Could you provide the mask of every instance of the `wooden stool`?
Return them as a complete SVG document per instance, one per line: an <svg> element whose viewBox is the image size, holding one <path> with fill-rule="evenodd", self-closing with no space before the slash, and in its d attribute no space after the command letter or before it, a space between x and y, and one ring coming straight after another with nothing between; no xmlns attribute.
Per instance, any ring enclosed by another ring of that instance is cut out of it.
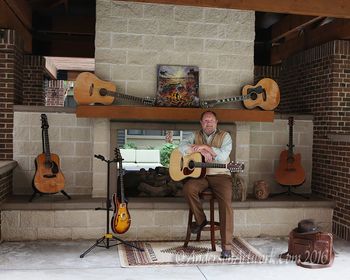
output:
<svg viewBox="0 0 350 280"><path fill-rule="evenodd" d="M209 220L207 225L202 229L202 231L210 231L210 234L212 251L216 251L215 240L215 232L216 230L220 230L220 223L215 221L214 218L214 206L215 196L211 189L209 187L199 194L200 199L204 200L209 201L210 207L210 220ZM191 209L189 209L188 223L187 228L187 233L186 238L184 243L184 247L187 247L191 237L191 226L193 217L193 213ZM201 233L201 231L197 234L197 236L196 241L200 241Z"/></svg>

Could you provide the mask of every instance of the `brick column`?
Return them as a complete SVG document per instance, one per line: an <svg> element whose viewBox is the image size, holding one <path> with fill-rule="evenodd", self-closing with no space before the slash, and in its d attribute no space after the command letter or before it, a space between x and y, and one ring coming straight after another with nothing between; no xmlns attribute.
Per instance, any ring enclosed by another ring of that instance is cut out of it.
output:
<svg viewBox="0 0 350 280"><path fill-rule="evenodd" d="M5 30L0 36L0 160L8 160L13 158L13 104L22 104L22 90L23 46L23 41L19 37L14 30Z"/></svg>
<svg viewBox="0 0 350 280"><path fill-rule="evenodd" d="M27 55L24 56L23 75L23 105L44 106L45 104L44 82L45 64L45 58L41 56Z"/></svg>

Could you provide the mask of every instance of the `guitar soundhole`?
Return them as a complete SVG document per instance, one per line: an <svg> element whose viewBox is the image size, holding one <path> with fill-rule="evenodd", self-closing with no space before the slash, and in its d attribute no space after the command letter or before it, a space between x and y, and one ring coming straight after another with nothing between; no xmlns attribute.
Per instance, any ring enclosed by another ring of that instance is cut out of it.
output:
<svg viewBox="0 0 350 280"><path fill-rule="evenodd" d="M189 161L188 165L189 169L194 169L195 168L195 164L193 160Z"/></svg>
<svg viewBox="0 0 350 280"><path fill-rule="evenodd" d="M106 96L107 94L107 90L105 88L101 88L99 91L100 95L102 96Z"/></svg>
<svg viewBox="0 0 350 280"><path fill-rule="evenodd" d="M251 92L250 99L252 100L256 100L257 98L257 93L255 92Z"/></svg>
<svg viewBox="0 0 350 280"><path fill-rule="evenodd" d="M50 169L53 167L53 162L51 160L47 160L46 162L45 160L45 168Z"/></svg>

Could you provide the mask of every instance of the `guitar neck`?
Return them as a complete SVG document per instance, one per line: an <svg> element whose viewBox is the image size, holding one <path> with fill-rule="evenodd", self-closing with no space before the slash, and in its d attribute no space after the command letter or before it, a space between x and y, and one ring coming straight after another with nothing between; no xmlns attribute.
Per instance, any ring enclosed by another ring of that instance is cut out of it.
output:
<svg viewBox="0 0 350 280"><path fill-rule="evenodd" d="M122 99L135 101L140 103L148 105L152 105L153 106L155 102L155 100L151 98L143 98L135 96L124 94L116 92L106 90L106 94L104 95L110 96L122 98Z"/></svg>
<svg viewBox="0 0 350 280"><path fill-rule="evenodd" d="M44 147L44 151L42 152L44 152L46 161L50 161L51 159L50 147L49 142L48 129L44 129L43 134Z"/></svg>
<svg viewBox="0 0 350 280"><path fill-rule="evenodd" d="M217 163L212 163L198 162L194 162L194 167L199 168L197 167L202 168L227 168L227 164Z"/></svg>
<svg viewBox="0 0 350 280"><path fill-rule="evenodd" d="M227 98L215 100L205 100L200 102L200 106L203 108L213 107L214 106L219 104L223 104L231 102L243 101L249 99L251 99L251 96L257 92L253 91L252 91L245 95L244 95Z"/></svg>
<svg viewBox="0 0 350 280"><path fill-rule="evenodd" d="M122 160L120 160L119 163L119 180L120 184L121 196L121 203L124 203L125 201L124 186L123 177L123 173Z"/></svg>
<svg viewBox="0 0 350 280"><path fill-rule="evenodd" d="M291 157L293 156L293 147L294 149L293 140L293 124L294 120L293 117L290 117L289 120L289 144L287 145L288 147L288 156Z"/></svg>

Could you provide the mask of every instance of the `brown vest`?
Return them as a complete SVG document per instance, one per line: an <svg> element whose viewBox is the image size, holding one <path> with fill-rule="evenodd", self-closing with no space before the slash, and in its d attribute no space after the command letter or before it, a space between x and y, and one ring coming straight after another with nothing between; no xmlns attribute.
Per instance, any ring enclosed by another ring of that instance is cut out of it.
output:
<svg viewBox="0 0 350 280"><path fill-rule="evenodd" d="M220 148L222 146L223 140L227 132L217 129L214 136L211 141L211 143L207 143L204 135L202 130L198 131L195 132L195 137L194 144L198 144L199 145L204 144L208 145L212 147ZM226 174L230 175L230 171L228 169L222 168L207 168L206 171L206 175L222 174ZM229 163L230 159L228 157L226 160L222 162L218 161L213 161L213 163Z"/></svg>

